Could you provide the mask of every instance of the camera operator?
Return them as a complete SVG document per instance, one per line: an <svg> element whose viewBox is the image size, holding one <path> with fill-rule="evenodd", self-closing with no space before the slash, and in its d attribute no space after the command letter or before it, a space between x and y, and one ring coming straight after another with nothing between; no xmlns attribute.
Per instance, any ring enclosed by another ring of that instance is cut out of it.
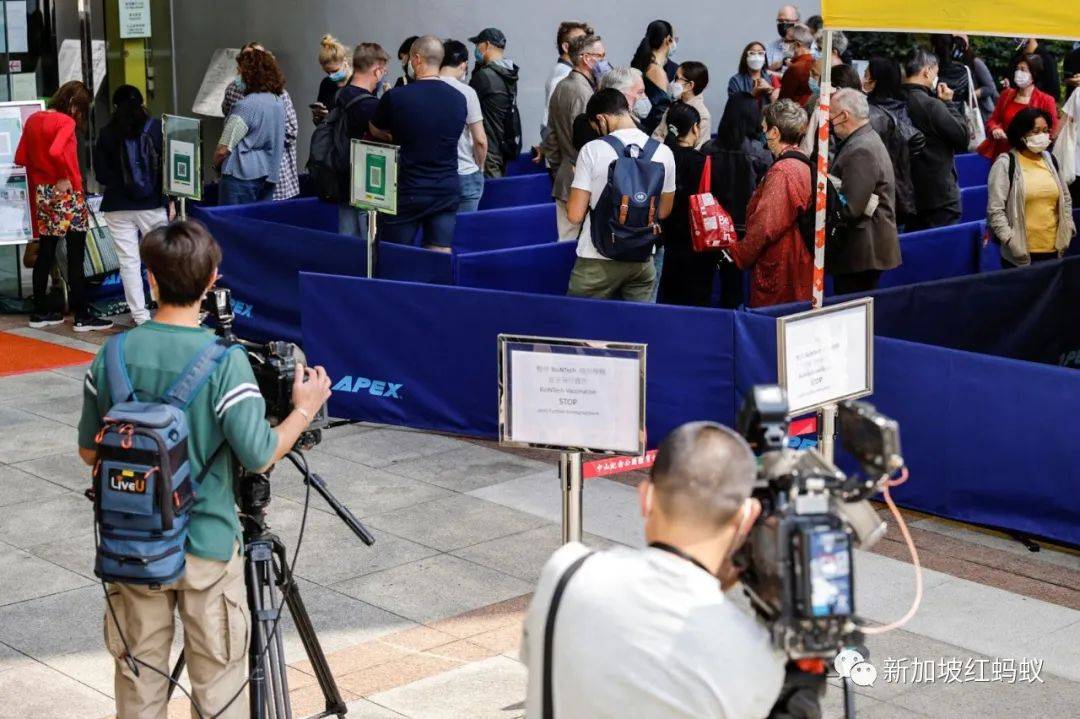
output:
<svg viewBox="0 0 1080 719"><path fill-rule="evenodd" d="M730 560L762 510L751 496L757 463L747 443L733 431L715 423L693 422L675 429L660 445L650 480L641 482L639 496L648 549L617 548L589 555L563 587L554 624L550 657L554 718L633 716L640 719L717 718L738 719L767 716L781 692L785 676L785 655L773 648L766 629L723 594L739 580ZM553 716L544 712L545 637L552 599L565 572L588 552L583 545L572 543L555 552L544 568L526 618L521 655L529 670L526 717Z"/></svg>
<svg viewBox="0 0 1080 719"><path fill-rule="evenodd" d="M213 465L202 480L192 512L186 547L186 571L177 581L164 585L110 584L107 589L112 612L106 606L105 641L115 660L115 694L118 719L166 717L170 649L174 631L173 612L178 608L184 626L185 654L193 697L207 717L218 713L239 691L239 695L221 716L226 719L248 717L248 691L242 689L247 673L250 626L243 568L241 528L235 504L236 468L230 457L254 472L264 472L288 453L331 394L331 384L323 368L298 368L292 394L294 410L273 429L265 418L265 404L244 351L228 351L204 386L198 390L187 409L189 461L194 476L209 462ZM184 221L159 228L144 236L139 252L147 268L151 290L160 307L155 319L127 332L123 359L139 400L154 401L182 374L194 357L216 337L199 325L200 301L216 280L222 250L200 222ZM111 405L103 350L93 361L84 381L84 401L78 436L80 458L90 466L98 460L96 436ZM137 677L127 662L128 651L140 670Z"/></svg>

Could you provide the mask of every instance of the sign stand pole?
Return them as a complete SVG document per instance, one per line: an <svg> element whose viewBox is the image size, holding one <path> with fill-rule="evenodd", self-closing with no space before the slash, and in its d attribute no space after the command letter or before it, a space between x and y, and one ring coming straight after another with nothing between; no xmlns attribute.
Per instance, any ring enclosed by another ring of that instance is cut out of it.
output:
<svg viewBox="0 0 1080 719"><path fill-rule="evenodd" d="M181 196L177 199L179 199L179 205L178 216L182 222L187 220L186 205L186 197Z"/></svg>
<svg viewBox="0 0 1080 719"><path fill-rule="evenodd" d="M835 442L836 430L835 425L838 412L838 407L835 403L827 405L820 410L818 419L819 425L818 430L818 446L820 454L830 463L834 461L835 451Z"/></svg>
<svg viewBox="0 0 1080 719"><path fill-rule="evenodd" d="M575 451L565 451L560 454L559 473L562 489L562 543L582 542L582 453Z"/></svg>
<svg viewBox="0 0 1080 719"><path fill-rule="evenodd" d="M367 212L367 261L366 265L368 278L374 278L375 274L374 269L376 254L375 248L377 227L376 227L378 211L370 208Z"/></svg>

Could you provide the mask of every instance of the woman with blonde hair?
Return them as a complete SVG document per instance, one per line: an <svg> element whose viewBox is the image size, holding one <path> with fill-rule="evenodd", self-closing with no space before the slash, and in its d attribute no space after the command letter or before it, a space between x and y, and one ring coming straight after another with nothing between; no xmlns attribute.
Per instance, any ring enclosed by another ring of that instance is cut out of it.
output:
<svg viewBox="0 0 1080 719"><path fill-rule="evenodd" d="M343 44L330 34L326 34L321 38L318 59L325 76L320 83L316 102L311 107L314 124L319 124L324 120L333 104L339 90L348 83L351 73L351 68L349 64L349 50Z"/></svg>

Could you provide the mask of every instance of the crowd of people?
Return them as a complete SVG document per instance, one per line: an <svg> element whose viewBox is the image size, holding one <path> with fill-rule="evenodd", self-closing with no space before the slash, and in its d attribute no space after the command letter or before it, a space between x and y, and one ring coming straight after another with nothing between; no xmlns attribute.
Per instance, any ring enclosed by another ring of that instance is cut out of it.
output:
<svg viewBox="0 0 1080 719"><path fill-rule="evenodd" d="M976 150L991 161L987 215L1005 267L1061 256L1075 233L1071 210L1080 192L1073 160L1067 177L1050 153L1061 132L1075 149L1080 117L1060 116L1059 101L1080 86L1080 48L1067 55L1059 78L1057 58L1037 39L1024 39L1000 87L965 35L932 35L929 47L915 47L902 58L869 56L857 72L844 34L833 33L830 57L822 57L821 18L802 19L798 8L788 4L777 11L775 38L750 42L732 62L723 114L715 128L706 100L711 71L701 60L673 60L680 48L677 30L668 20L651 21L626 65L609 60L602 36L587 22L565 21L556 29L556 60L546 80L544 110L532 156L551 175L558 239L577 242L577 261L567 290L570 295L734 307L744 301L743 272L750 273L750 305L807 300L812 290L812 229L819 99L824 77L832 86L830 172L839 200L826 267L837 293L873 290L882 273L902 263L898 233L955 224L962 216L954 156ZM339 205L339 233L366 236L367 215L349 203L348 141L360 139L399 145L398 212L380 222L379 239L449 252L458 213L478 209L486 180L503 176L526 138L517 102L522 70L508 55L508 37L491 26L464 41L427 35L407 37L397 50L401 76L390 86L391 55L377 43L361 42L351 50L329 34L321 38L317 59L324 75L311 108L311 121L329 142L312 142L311 161L338 169L319 195ZM298 116L276 56L254 41L238 52L236 79L226 90L221 109L226 119L212 159L220 174L219 202L232 205L298 196ZM36 328L63 321L44 301L58 240L67 238L71 306L79 332L109 326L89 313L80 271L88 222L74 137L89 112L90 93L75 81L60 88L47 110L28 122L17 160L28 168L37 234L42 237L34 271ZM116 242L125 293L136 323L148 318L139 266L138 237L170 218L156 167L138 172L139 159L160 158L160 122L147 113L138 89L124 85L113 96L113 116L95 142L95 164L104 192L103 213ZM590 222L616 154L609 135L660 164L664 178L649 219L656 245L649 259L620 259L598 251ZM689 212L708 167L710 192L734 222L739 242L727 251L693 249Z"/></svg>

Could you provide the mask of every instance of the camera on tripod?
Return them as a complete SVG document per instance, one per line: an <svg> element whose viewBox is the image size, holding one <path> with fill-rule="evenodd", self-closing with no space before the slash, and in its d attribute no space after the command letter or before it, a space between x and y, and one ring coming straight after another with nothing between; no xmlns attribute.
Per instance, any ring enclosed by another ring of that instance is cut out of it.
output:
<svg viewBox="0 0 1080 719"><path fill-rule="evenodd" d="M839 433L842 446L857 460L864 476L847 475L815 450L795 450L787 447L788 407L785 392L778 386L754 386L739 414L737 428L759 456L759 471L753 495L762 503L762 513L734 561L743 570L741 580L753 607L770 627L774 644L793 658L833 658L841 648L861 644L862 637L855 618L853 547L869 547L884 534L886 527L867 500L902 466L898 424L863 402L846 402L839 406Z"/></svg>
<svg viewBox="0 0 1080 719"><path fill-rule="evenodd" d="M231 343L239 344L245 348L260 391L266 403L266 418L275 427L293 411L292 390L295 378L297 360L306 365L306 359L299 347L290 342L276 340L261 344L239 339L233 331L234 316L230 289L216 287L209 290L204 300L202 309L216 324L216 333ZM301 435L296 445L298 449L309 450L321 442L322 432L329 424L326 404L316 414L307 430Z"/></svg>

